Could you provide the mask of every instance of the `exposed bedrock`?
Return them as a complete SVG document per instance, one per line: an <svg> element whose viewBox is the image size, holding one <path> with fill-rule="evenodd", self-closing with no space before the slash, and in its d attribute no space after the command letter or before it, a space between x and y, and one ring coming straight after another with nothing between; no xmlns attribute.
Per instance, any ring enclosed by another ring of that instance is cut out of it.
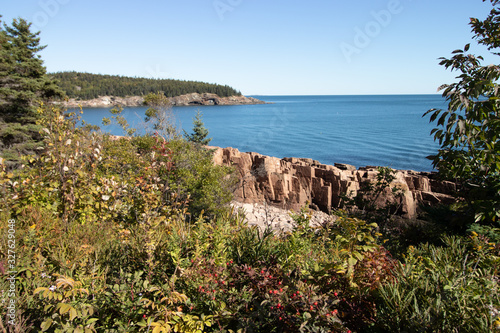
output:
<svg viewBox="0 0 500 333"><path fill-rule="evenodd" d="M235 200L244 203L267 203L285 209L291 209L297 211L307 203L314 205L326 212L342 206L343 195L354 197L366 183L376 183L378 174L377 167L364 167L357 169L353 166L345 164L325 165L311 159L299 158L279 158L267 156L252 152L245 153L230 147L226 148L210 147L215 149L214 158L214 163L218 165L230 165L235 167L239 180L239 185L234 193ZM406 170L395 170L395 179L385 191L375 199L375 206L381 208L391 204L395 204L400 207L398 214L406 218L415 218L421 205L433 205L441 203L450 203L455 201L453 194L456 190L456 185L451 182L434 180L433 173ZM392 188L398 188L402 194L398 196L393 194Z"/></svg>

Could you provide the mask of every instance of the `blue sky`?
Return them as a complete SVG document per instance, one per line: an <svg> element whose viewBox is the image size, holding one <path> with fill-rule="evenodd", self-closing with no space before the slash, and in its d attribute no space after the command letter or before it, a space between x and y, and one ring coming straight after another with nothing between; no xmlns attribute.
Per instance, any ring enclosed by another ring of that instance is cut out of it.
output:
<svg viewBox="0 0 500 333"><path fill-rule="evenodd" d="M309 0L145 0L139 1L117 0L4 0L0 10L3 21L10 24L13 18L21 17L33 22L35 30L41 30L41 43L48 46L41 54L49 72L72 70L95 73L202 81L230 85L247 95L302 95L383 94L432 94L440 84L453 82L457 73L451 73L438 65L438 57L450 55L451 51L464 46L472 37L468 23L470 17L486 18L492 4L478 0ZM470 51L484 55L489 53L474 43ZM491 56L484 59L490 63L498 60Z"/></svg>

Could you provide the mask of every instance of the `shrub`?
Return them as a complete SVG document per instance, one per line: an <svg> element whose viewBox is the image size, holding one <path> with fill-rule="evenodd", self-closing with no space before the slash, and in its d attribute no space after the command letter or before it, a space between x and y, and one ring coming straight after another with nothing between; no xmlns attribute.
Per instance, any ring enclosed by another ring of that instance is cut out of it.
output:
<svg viewBox="0 0 500 333"><path fill-rule="evenodd" d="M377 324L382 330L424 332L494 332L500 306L498 282L499 245L490 242L485 238L474 233L467 240L456 237L444 237L444 247L432 245L422 245L416 248L410 247L404 261L400 263L395 271L395 278L392 282L380 287L377 308L379 312Z"/></svg>

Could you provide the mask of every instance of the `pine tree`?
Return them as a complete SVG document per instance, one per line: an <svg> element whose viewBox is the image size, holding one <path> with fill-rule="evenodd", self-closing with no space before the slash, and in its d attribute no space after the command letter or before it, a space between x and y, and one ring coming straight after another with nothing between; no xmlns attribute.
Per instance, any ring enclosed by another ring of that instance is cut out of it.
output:
<svg viewBox="0 0 500 333"><path fill-rule="evenodd" d="M40 116L35 113L37 102L62 97L64 94L53 80L46 74L46 70L40 57L37 53L46 47L40 45L39 32L35 33L30 32L31 24L21 18L13 20L12 26L0 25L0 148L2 157L10 161L17 162L21 155L32 153L40 143L39 129L36 124L36 119Z"/></svg>
<svg viewBox="0 0 500 333"><path fill-rule="evenodd" d="M197 111L196 116L193 120L193 133L189 134L185 131L184 130L184 135L187 140L191 142L204 145L208 145L209 143L212 139L211 138L207 138L209 133L208 129L207 128L206 129L202 120L202 113L199 111Z"/></svg>

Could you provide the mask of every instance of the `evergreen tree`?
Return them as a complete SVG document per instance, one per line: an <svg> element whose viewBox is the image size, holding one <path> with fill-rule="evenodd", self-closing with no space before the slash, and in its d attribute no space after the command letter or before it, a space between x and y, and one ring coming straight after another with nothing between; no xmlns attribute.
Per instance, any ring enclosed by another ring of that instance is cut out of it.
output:
<svg viewBox="0 0 500 333"><path fill-rule="evenodd" d="M209 143L212 139L211 138L207 138L209 133L208 129L207 128L206 129L202 120L202 113L199 111L197 111L196 116L193 120L193 133L189 134L185 131L184 130L184 135L187 140L191 142L198 143L196 144L208 145Z"/></svg>
<svg viewBox="0 0 500 333"><path fill-rule="evenodd" d="M40 143L39 129L36 123L37 116L36 109L36 104L40 101L63 97L64 93L57 85L55 81L48 76L42 61L37 53L46 47L40 45L39 32L35 33L30 32L31 24L20 18L13 20L12 26L0 25L0 147L3 157L14 162L19 160L20 155L32 153Z"/></svg>

